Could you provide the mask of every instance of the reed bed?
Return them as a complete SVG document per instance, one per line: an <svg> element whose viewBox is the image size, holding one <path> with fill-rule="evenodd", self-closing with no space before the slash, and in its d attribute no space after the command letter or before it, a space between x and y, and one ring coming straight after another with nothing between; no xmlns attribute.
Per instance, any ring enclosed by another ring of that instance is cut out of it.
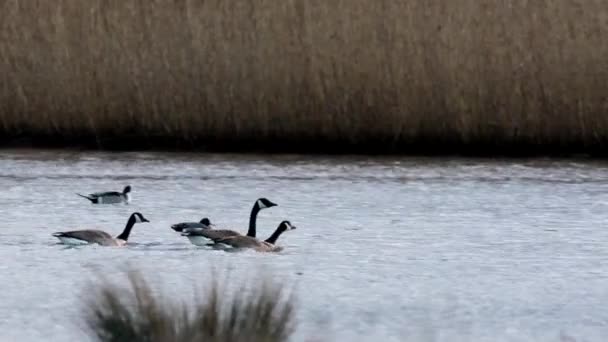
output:
<svg viewBox="0 0 608 342"><path fill-rule="evenodd" d="M242 287L241 291L229 291L225 284L214 278L209 282L210 287L197 296L188 303L181 302L174 297L181 297L180 293L169 293L173 299L164 298L150 287L147 280L141 274L131 271L128 275L128 287L120 287L108 281L93 286L93 293L87 288L88 297L92 298L85 303L83 316L90 335L100 342L264 342L286 342L293 332L295 320L294 315L295 302L291 295L285 295L285 289L272 282L254 279L249 287Z"/></svg>
<svg viewBox="0 0 608 342"><path fill-rule="evenodd" d="M600 0L457 0L253 0L0 0L0 143L91 147L331 152L420 153L598 153L605 150L608 140L608 104L605 86L608 74L608 3Z"/></svg>

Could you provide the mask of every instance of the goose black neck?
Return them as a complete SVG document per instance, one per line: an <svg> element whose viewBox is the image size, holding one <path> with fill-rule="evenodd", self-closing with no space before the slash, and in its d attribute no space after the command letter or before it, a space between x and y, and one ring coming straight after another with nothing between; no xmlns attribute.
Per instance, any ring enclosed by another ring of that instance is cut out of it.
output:
<svg viewBox="0 0 608 342"><path fill-rule="evenodd" d="M258 206L257 202L256 202L253 207L250 214L249 228L248 231L247 236L254 237L256 237L256 224L257 216L260 210L259 206Z"/></svg>
<svg viewBox="0 0 608 342"><path fill-rule="evenodd" d="M130 217L123 231L117 238L122 240L127 241L131 231L135 223L135 219L132 215L132 217Z"/></svg>
<svg viewBox="0 0 608 342"><path fill-rule="evenodd" d="M279 226L275 231L269 238L265 240L265 242L273 244L275 244L280 235L286 230L281 228L283 227Z"/></svg>

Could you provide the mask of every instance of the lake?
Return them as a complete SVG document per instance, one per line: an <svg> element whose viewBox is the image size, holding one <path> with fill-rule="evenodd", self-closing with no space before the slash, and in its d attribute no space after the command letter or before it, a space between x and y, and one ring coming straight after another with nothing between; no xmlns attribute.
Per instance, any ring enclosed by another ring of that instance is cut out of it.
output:
<svg viewBox="0 0 608 342"><path fill-rule="evenodd" d="M165 289L175 298L186 301L189 290L208 280L212 269L229 269L236 283L247 275L265 272L293 284L298 298L296 341L428 341L604 341L608 333L608 171L607 162L539 159L521 160L493 160L489 159L323 156L168 153L115 153L32 150L0 150L0 341L91 341L82 325L82 308L92 276L99 272L122 280L125 266L140 269L160 289ZM250 209L258 197L266 197L279 205L261 212L258 218L258 235L268 237L282 220L288 219L299 228L281 235L278 244L286 248L280 253L230 253L198 247L170 229L170 224L209 217L216 225L246 231ZM117 236L131 213L141 211L152 223L135 226L127 248L96 247L64 248L51 234L57 231L88 228L103 229ZM75 194L121 189L129 183L133 188L132 204L95 206Z"/></svg>

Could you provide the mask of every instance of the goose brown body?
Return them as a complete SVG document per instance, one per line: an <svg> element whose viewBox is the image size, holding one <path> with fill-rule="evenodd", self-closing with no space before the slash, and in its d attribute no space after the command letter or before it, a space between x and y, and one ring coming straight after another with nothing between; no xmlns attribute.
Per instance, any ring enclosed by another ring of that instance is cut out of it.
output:
<svg viewBox="0 0 608 342"><path fill-rule="evenodd" d="M283 250L283 247L276 245L276 241L281 234L286 231L296 229L289 221L282 221L273 234L266 240L262 241L253 237L245 236L235 236L213 239L214 243L227 245L236 248L242 249L246 248L253 249L259 252L277 252Z"/></svg>
<svg viewBox="0 0 608 342"><path fill-rule="evenodd" d="M182 231L182 235L188 237L191 243L197 245L207 245L210 240L214 240L237 236L245 236L241 233L235 230L229 229L199 229L193 230L187 229ZM260 211L267 208L273 207L278 205L265 198L259 198L254 204L251 210L249 222L249 226L246 237L247 236L255 238L256 234L256 226L257 216Z"/></svg>
<svg viewBox="0 0 608 342"><path fill-rule="evenodd" d="M103 246L122 246L126 245L131 231L134 225L137 223L150 222L141 213L135 212L130 216L122 233L115 238L108 233L100 230L78 230L59 232L52 234L53 236L58 238L63 244L73 245L92 244L97 244Z"/></svg>

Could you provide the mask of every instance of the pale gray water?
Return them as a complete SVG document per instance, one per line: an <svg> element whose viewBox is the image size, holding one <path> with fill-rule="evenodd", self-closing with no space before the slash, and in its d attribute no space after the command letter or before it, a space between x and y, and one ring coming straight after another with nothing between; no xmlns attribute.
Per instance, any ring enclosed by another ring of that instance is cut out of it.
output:
<svg viewBox="0 0 608 342"><path fill-rule="evenodd" d="M326 341L562 341L569 335L579 341L605 341L608 330L608 164L561 161L498 161L457 159L277 157L258 156L127 153L122 154L5 151L0 154L0 341L90 341L79 325L85 286L96 269L121 277L120 268L127 263L139 267L161 288L184 300L194 284L203 284L212 266L230 269L234 277L253 273L260 265L277 277L295 283L299 300L297 342L319 337ZM258 220L259 236L268 236L283 218L299 226L278 240L286 249L281 254L228 253L197 248L168 228L171 223L208 217L221 226L235 226L245 232L251 206L259 196L266 196L280 206L262 212ZM142 211L153 223L135 227L131 240L136 245L122 249L97 247L63 249L50 234L58 230L95 227L119 234L130 212ZM120 189L131 183L134 197L132 205L94 206L73 193Z"/></svg>

